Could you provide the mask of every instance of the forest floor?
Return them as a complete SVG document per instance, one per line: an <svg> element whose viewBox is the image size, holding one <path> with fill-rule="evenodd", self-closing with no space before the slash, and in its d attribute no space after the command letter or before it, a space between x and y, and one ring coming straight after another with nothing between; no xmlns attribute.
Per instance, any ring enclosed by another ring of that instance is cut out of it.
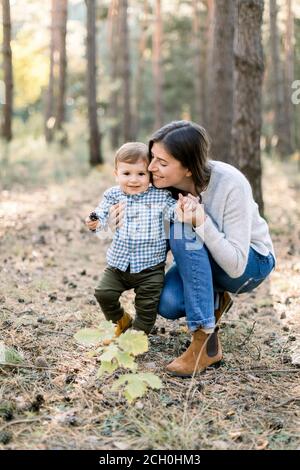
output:
<svg viewBox="0 0 300 470"><path fill-rule="evenodd" d="M164 372L164 366L184 349L189 339L183 320L172 322L159 318L157 322L157 332L149 337L149 351L138 358L140 370L154 372L162 378L163 388L149 393L130 406L119 393L111 391L112 375L97 380L98 359L87 357L85 348L77 344L72 336L82 327L95 326L103 318L92 293L105 264L105 254L110 241L102 242L86 230L83 220L97 203L103 191L114 183L109 166L100 172L96 169L80 177L72 176L63 182L39 185L26 183L25 177L1 191L0 221L1 227L0 345L10 346L23 354L26 367L0 366L0 448L14 449L299 449L300 399L300 295L300 209L298 204L300 193L300 174L295 162L284 164L264 160L264 191L266 211L277 255L277 268L270 278L254 292L237 297L231 310L224 316L220 331L225 358L219 368L209 370L193 380L171 378ZM123 295L123 302L132 313L133 293ZM38 369L44 364L50 369Z"/></svg>

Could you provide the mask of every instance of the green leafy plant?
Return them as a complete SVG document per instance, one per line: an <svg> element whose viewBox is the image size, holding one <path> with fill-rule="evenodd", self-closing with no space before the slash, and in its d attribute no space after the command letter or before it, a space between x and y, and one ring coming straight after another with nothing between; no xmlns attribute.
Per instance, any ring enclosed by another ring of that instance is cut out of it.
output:
<svg viewBox="0 0 300 470"><path fill-rule="evenodd" d="M0 364L20 364L24 361L23 358L14 348L5 346L3 343L0 343Z"/></svg>
<svg viewBox="0 0 300 470"><path fill-rule="evenodd" d="M122 389L125 397L130 404L136 399L145 395L149 387L153 389L159 389L163 386L159 377L151 373L138 373L135 357L148 351L148 339L144 332L132 330L128 330L118 338L114 338L114 333L115 327L112 322L104 321L96 328L87 328L79 330L74 336L77 341L85 346L96 346L96 349L88 353L89 357L98 356L101 362L100 367L97 372L97 377L100 378L106 374L111 374L119 368L128 369L132 371L119 377L113 384L112 389L116 390ZM105 346L106 341L110 341L109 345Z"/></svg>

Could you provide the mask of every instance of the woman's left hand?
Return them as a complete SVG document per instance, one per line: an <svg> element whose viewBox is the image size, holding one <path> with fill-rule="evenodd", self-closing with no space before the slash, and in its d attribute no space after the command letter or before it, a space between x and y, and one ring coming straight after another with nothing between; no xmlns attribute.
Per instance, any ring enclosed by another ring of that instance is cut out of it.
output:
<svg viewBox="0 0 300 470"><path fill-rule="evenodd" d="M176 210L179 221L191 224L195 227L197 227L203 224L205 220L205 215L203 207L199 202L198 198L192 195L193 194L188 194L188 196L183 196L180 192Z"/></svg>

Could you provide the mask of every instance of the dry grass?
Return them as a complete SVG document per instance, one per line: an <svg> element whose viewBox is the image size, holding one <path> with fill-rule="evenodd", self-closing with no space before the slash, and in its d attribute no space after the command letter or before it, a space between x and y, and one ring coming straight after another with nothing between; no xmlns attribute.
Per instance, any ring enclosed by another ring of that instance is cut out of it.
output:
<svg viewBox="0 0 300 470"><path fill-rule="evenodd" d="M291 362L299 349L299 289L300 285L299 230L299 209L296 203L299 198L300 178L292 166L265 161L265 196L267 211L278 258L278 270L256 291L239 297L221 325L224 361L220 368L209 370L194 380L169 378L164 372L164 365L185 348L189 336L183 331L184 321L173 323L158 319L157 334L150 336L150 351L139 359L141 369L159 373L164 383L164 388L129 406L121 396L111 392L112 376L100 381L95 379L96 360L87 358L84 350L74 342L73 335L79 328L97 324L100 314L93 297L93 289L105 264L105 251L109 242L101 243L84 229L83 220L104 189L113 183L106 168L102 174L95 170L85 178L74 178L61 185L51 185L25 191L20 185L2 192L0 327L1 341L22 352L29 367L0 367L0 438L3 448L19 449L296 449L299 445L300 369ZM123 300L130 308L132 292L123 296Z"/></svg>

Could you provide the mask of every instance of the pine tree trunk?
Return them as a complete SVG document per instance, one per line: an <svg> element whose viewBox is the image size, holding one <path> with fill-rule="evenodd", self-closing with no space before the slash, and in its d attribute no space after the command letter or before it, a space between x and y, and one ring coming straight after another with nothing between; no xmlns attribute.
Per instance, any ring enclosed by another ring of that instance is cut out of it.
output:
<svg viewBox="0 0 300 470"><path fill-rule="evenodd" d="M160 128L163 124L163 106L162 91L163 83L162 60L161 54L162 44L162 27L161 4L161 0L156 0L155 3L155 15L154 13L155 21L153 39L153 68L154 90L154 96L155 118L154 128L156 129Z"/></svg>
<svg viewBox="0 0 300 470"><path fill-rule="evenodd" d="M278 31L277 22L277 17L278 9L276 0L270 0L270 42L272 62L272 73L271 78L274 115L274 130L277 137L276 149L281 157L285 157L291 152L290 137L290 131L285 104L285 99L284 78L282 62L280 56Z"/></svg>
<svg viewBox="0 0 300 470"><path fill-rule="evenodd" d="M261 92L264 69L263 52L261 37L261 32L264 4L263 0L238 0L237 24L234 47L235 61L234 106L234 111L232 135L232 155L237 167L243 172L248 179L252 187L254 198L258 204L261 212L263 215L263 203L261 179L262 170L261 165L260 140L262 119L261 116L262 109L261 102Z"/></svg>
<svg viewBox="0 0 300 470"><path fill-rule="evenodd" d="M97 77L96 56L96 9L94 0L85 0L87 9L87 86L88 108L89 132L89 145L90 165L94 166L103 162L100 145L101 145L98 125L97 108L97 92L96 81Z"/></svg>
<svg viewBox="0 0 300 470"><path fill-rule="evenodd" d="M149 9L148 0L145 0L144 3L143 13L143 17L141 23L141 32L138 50L138 63L135 84L135 102L133 120L133 138L136 139L138 135L140 126L140 114L142 102L143 101L144 85L143 81L144 77L144 73L145 65L144 55L147 43L147 35L149 20Z"/></svg>
<svg viewBox="0 0 300 470"><path fill-rule="evenodd" d="M57 75L57 56L56 52L58 47L58 14L57 10L58 6L58 0L52 0L51 5L51 21L50 44L50 57L49 80L48 87L46 96L45 115L45 139L49 144L53 139L53 134L55 123L55 113L54 109L55 99L55 78Z"/></svg>
<svg viewBox="0 0 300 470"><path fill-rule="evenodd" d="M294 33L295 33L294 26L294 16L292 6L293 8L292 0L286 0L286 22L285 45L285 70L284 68L285 100L287 121L287 125L289 133L288 137L289 139L289 153L292 153L294 148L293 141L293 125L294 119L293 106L291 98L292 89L291 87L294 80Z"/></svg>
<svg viewBox="0 0 300 470"><path fill-rule="evenodd" d="M10 4L9 0L2 0L3 26L3 44L2 48L3 54L3 74L5 89L5 93L3 107L3 112L2 135L5 140L10 141L12 138L12 128L13 94L13 75L12 62L11 39L11 25L10 8Z"/></svg>
<svg viewBox="0 0 300 470"><path fill-rule="evenodd" d="M115 149L119 147L120 139L120 86L119 87L120 79L120 59L121 61L120 52L120 5L119 0L111 0L109 7L109 14L108 12L109 21L108 25L109 29L109 37L108 39L110 52L111 76L111 87L109 113L111 124L110 137L112 149Z"/></svg>
<svg viewBox="0 0 300 470"><path fill-rule="evenodd" d="M129 46L128 27L128 0L120 0L120 4L121 8L120 10L121 16L121 34L122 60L122 78L123 88L122 92L123 96L123 137L125 141L131 141L132 126L131 111L130 76Z"/></svg>
<svg viewBox="0 0 300 470"><path fill-rule="evenodd" d="M210 96L212 96L213 84L211 78L213 74L213 66L214 68L213 59L214 30L214 20L215 0L206 0L207 11L206 38L206 64L205 87L205 103L204 118L205 126L207 130L211 127L210 124L210 120L211 114L209 108Z"/></svg>
<svg viewBox="0 0 300 470"><path fill-rule="evenodd" d="M201 30L199 8L199 0L192 0L193 16L193 23L192 27L193 31L193 45L194 67L194 85L195 99L194 103L195 109L194 108L195 121L201 125L204 125L204 74L203 61L204 63L203 49L203 45L200 38Z"/></svg>
<svg viewBox="0 0 300 470"><path fill-rule="evenodd" d="M59 71L57 85L57 105L55 125L55 130L62 130L62 127L65 120L65 105L66 83L66 71L67 67L66 48L66 34L67 20L68 4L68 0L59 0L58 5L58 54L59 58L58 63L59 64L58 69Z"/></svg>
<svg viewBox="0 0 300 470"><path fill-rule="evenodd" d="M217 160L221 160L230 163L231 159L231 133L233 114L233 82L234 60L233 50L234 30L235 0L219 0L215 2L215 11L213 41L212 62L212 73L210 77L211 83L209 101L210 118L209 119L209 132L212 139L212 154Z"/></svg>

